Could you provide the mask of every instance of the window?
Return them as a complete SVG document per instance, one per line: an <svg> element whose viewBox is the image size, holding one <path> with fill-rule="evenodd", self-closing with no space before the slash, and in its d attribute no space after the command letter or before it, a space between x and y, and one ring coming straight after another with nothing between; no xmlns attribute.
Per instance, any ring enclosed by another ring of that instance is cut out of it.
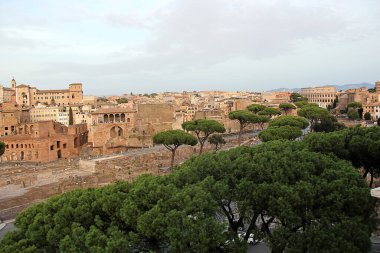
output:
<svg viewBox="0 0 380 253"><path fill-rule="evenodd" d="M60 148L60 141L57 141L57 148Z"/></svg>
<svg viewBox="0 0 380 253"><path fill-rule="evenodd" d="M50 148L50 150L54 150L54 145L51 145Z"/></svg>
<svg viewBox="0 0 380 253"><path fill-rule="evenodd" d="M63 145L64 150L67 146L67 144L65 142Z"/></svg>

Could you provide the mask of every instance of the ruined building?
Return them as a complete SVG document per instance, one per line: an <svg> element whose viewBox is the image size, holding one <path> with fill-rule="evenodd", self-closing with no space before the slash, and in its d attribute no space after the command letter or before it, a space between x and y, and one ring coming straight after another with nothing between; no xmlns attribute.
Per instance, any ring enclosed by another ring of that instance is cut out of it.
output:
<svg viewBox="0 0 380 253"><path fill-rule="evenodd" d="M54 161L58 159L74 157L78 155L81 147L87 143L88 133L86 124L80 124L67 127L59 123L51 121L43 121L45 122L27 123L22 123L15 126L13 133L10 135L0 137L0 141L4 142L6 146L5 152L1 158L4 161L21 161L44 162Z"/></svg>

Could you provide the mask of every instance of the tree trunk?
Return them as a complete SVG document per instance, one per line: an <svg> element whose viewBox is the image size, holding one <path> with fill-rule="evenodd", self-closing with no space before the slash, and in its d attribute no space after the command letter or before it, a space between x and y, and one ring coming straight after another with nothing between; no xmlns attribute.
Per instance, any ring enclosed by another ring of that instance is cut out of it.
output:
<svg viewBox="0 0 380 253"><path fill-rule="evenodd" d="M172 150L171 163L171 169L172 169L174 165L174 161L176 149L174 149Z"/></svg>
<svg viewBox="0 0 380 253"><path fill-rule="evenodd" d="M241 144L241 135L243 128L241 124L240 127L240 128L238 136L238 146L242 145Z"/></svg>
<svg viewBox="0 0 380 253"><path fill-rule="evenodd" d="M204 142L202 143L201 141L200 143L200 148L199 155L202 154L203 151Z"/></svg>
<svg viewBox="0 0 380 253"><path fill-rule="evenodd" d="M373 174L373 170L371 169L370 169L370 182L369 187L372 188L373 182L373 176L374 178Z"/></svg>

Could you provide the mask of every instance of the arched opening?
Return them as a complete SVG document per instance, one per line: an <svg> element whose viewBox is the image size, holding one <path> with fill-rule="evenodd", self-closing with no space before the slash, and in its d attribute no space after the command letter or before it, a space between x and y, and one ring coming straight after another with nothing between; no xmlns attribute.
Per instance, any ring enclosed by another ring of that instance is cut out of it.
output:
<svg viewBox="0 0 380 253"><path fill-rule="evenodd" d="M123 131L121 127L115 126L111 128L110 131L110 136L111 138L122 137L123 135Z"/></svg>
<svg viewBox="0 0 380 253"><path fill-rule="evenodd" d="M104 122L107 123L109 122L109 118L108 114L105 114L104 117Z"/></svg>
<svg viewBox="0 0 380 253"><path fill-rule="evenodd" d="M115 122L120 122L120 116L121 115L117 114L115 116Z"/></svg>
<svg viewBox="0 0 380 253"><path fill-rule="evenodd" d="M113 123L115 120L114 116L115 115L111 114L110 113L109 118L110 123Z"/></svg>
<svg viewBox="0 0 380 253"><path fill-rule="evenodd" d="M30 127L30 134L32 134L34 130L34 128L32 124Z"/></svg>
<svg viewBox="0 0 380 253"><path fill-rule="evenodd" d="M74 140L74 148L77 148L78 146L78 137L75 137Z"/></svg>
<svg viewBox="0 0 380 253"><path fill-rule="evenodd" d="M125 122L125 114L123 112L121 115L121 122Z"/></svg>
<svg viewBox="0 0 380 253"><path fill-rule="evenodd" d="M21 151L20 155L20 159L21 161L24 160L24 151Z"/></svg>

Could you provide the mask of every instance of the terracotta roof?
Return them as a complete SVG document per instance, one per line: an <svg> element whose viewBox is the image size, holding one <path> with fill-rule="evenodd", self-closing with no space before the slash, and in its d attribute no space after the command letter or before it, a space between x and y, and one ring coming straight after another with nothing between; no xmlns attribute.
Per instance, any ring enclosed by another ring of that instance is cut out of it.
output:
<svg viewBox="0 0 380 253"><path fill-rule="evenodd" d="M128 108L124 108L118 107L116 108L105 108L99 109L92 113L92 114L96 114L113 113L133 113L137 112L136 110L132 110Z"/></svg>
<svg viewBox="0 0 380 253"><path fill-rule="evenodd" d="M37 94L46 93L60 93L69 92L69 89L62 89L60 90L37 90L36 94L37 92Z"/></svg>
<svg viewBox="0 0 380 253"><path fill-rule="evenodd" d="M16 87L16 88L20 88L29 87L28 85L22 84L17 86Z"/></svg>

